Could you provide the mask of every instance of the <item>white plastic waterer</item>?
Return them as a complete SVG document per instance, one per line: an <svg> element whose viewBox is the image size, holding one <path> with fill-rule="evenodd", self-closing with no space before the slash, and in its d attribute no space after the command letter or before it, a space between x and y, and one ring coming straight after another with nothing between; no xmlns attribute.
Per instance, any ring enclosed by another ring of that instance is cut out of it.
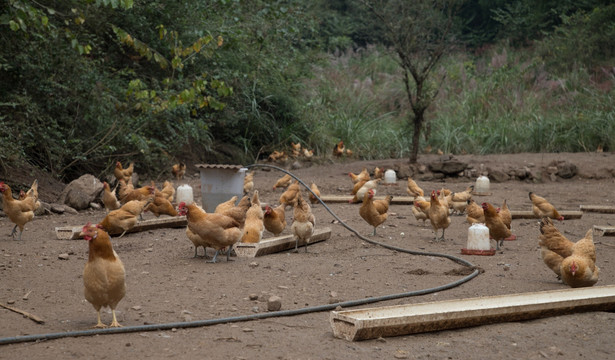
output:
<svg viewBox="0 0 615 360"><path fill-rule="evenodd" d="M489 192L490 186L490 182L488 177L483 175L482 175L477 178L474 189L474 192L481 193L485 193Z"/></svg>
<svg viewBox="0 0 615 360"><path fill-rule="evenodd" d="M176 191L176 199L177 203L179 203L183 202L187 205L189 205L194 201L193 198L193 190L191 186L187 184L184 184L179 186Z"/></svg>
<svg viewBox="0 0 615 360"><path fill-rule="evenodd" d="M389 169L385 171L384 176L384 183L387 184L395 184L397 180L395 171L391 169Z"/></svg>
<svg viewBox="0 0 615 360"><path fill-rule="evenodd" d="M475 223L469 228L468 233L468 238L466 246L466 249L473 250L489 250L492 248L490 246L489 231L488 227L483 224L479 223Z"/></svg>

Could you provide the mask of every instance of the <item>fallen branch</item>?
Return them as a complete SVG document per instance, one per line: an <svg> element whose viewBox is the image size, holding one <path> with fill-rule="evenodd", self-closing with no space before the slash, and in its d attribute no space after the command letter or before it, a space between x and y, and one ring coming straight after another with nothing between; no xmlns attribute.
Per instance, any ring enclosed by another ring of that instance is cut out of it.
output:
<svg viewBox="0 0 615 360"><path fill-rule="evenodd" d="M43 320L35 315L29 313L25 311L15 308L2 304L0 304L0 307L2 307L9 310L20 314L40 324L44 324L44 320Z"/></svg>

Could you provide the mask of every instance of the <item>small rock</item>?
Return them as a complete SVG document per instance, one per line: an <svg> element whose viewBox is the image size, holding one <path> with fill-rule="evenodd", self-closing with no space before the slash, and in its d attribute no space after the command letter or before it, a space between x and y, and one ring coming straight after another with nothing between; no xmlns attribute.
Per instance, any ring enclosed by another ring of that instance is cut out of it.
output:
<svg viewBox="0 0 615 360"><path fill-rule="evenodd" d="M445 158L440 161L436 161L429 164L429 168L432 172L441 173L450 176L455 176L466 169L468 165L467 163L461 161L450 159L450 157L447 159Z"/></svg>
<svg viewBox="0 0 615 360"><path fill-rule="evenodd" d="M64 206L65 212L71 214L71 215L75 215L79 214L77 210L69 206Z"/></svg>
<svg viewBox="0 0 615 360"><path fill-rule="evenodd" d="M260 265L256 262L251 262L249 265L249 267L254 268L258 267Z"/></svg>
<svg viewBox="0 0 615 360"><path fill-rule="evenodd" d="M397 359L405 359L409 358L409 353L406 351L401 350L397 350L397 351L394 356Z"/></svg>
<svg viewBox="0 0 615 360"><path fill-rule="evenodd" d="M253 300L258 300L259 297L258 294L250 294L249 297L249 299L255 301Z"/></svg>
<svg viewBox="0 0 615 360"><path fill-rule="evenodd" d="M67 253L63 253L58 255L58 259L63 260L69 260L69 255Z"/></svg>
<svg viewBox="0 0 615 360"><path fill-rule="evenodd" d="M562 161L557 163L557 175L562 178L567 179L574 177L578 172L577 166L567 161Z"/></svg>
<svg viewBox="0 0 615 360"><path fill-rule="evenodd" d="M558 172L558 170L557 166L548 166L546 170L547 173L550 174L554 174Z"/></svg>
<svg viewBox="0 0 615 360"><path fill-rule="evenodd" d="M252 312L257 313L261 312L260 311L259 307L258 306L254 306L253 308L252 306Z"/></svg>
<svg viewBox="0 0 615 360"><path fill-rule="evenodd" d="M267 303L267 307L268 311L278 311L280 310L282 306L281 302L281 298L277 296L272 296L268 299Z"/></svg>
<svg viewBox="0 0 615 360"><path fill-rule="evenodd" d="M242 331L245 332L254 332L254 330L250 328L243 328Z"/></svg>
<svg viewBox="0 0 615 360"><path fill-rule="evenodd" d="M9 304L14 304L15 302L16 301L11 299L6 302Z"/></svg>
<svg viewBox="0 0 615 360"><path fill-rule="evenodd" d="M56 204L51 204L50 206L50 210L55 213L59 214L63 214L65 211L65 207L64 205Z"/></svg>
<svg viewBox="0 0 615 360"><path fill-rule="evenodd" d="M90 208L97 210L100 210L101 208L101 207L98 203L92 202L89 204Z"/></svg>
<svg viewBox="0 0 615 360"><path fill-rule="evenodd" d="M494 169L488 168L488 177L493 181L497 183L505 182L509 180L509 175L502 171Z"/></svg>
<svg viewBox="0 0 615 360"><path fill-rule="evenodd" d="M338 293L335 291L331 291L329 295L329 304L333 304L341 302L339 298Z"/></svg>
<svg viewBox="0 0 615 360"><path fill-rule="evenodd" d="M134 311L138 311L142 309L142 307L138 305L134 306L130 309L136 310Z"/></svg>

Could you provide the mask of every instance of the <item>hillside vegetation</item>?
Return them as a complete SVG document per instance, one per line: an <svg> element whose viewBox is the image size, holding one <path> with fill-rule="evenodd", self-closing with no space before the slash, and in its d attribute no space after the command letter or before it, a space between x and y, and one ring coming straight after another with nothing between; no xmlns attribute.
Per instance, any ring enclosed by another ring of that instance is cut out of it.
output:
<svg viewBox="0 0 615 360"><path fill-rule="evenodd" d="M401 7L402 1L238 1L180 2L119 0L65 1L10 0L0 5L0 170L4 179L7 169L26 162L66 181L87 172L97 175L109 172L116 160L136 162L142 172L158 175L179 160L217 162L250 163L297 142L314 150L317 158L329 157L333 144L342 139L358 158L408 157L411 146L412 114L399 63L384 35L382 24L371 21L364 4ZM474 0L455 7L454 45L438 64L426 84L437 94L429 107L420 142L421 150L456 153L487 153L615 150L615 116L613 93L615 82L615 6L606 1L582 1L576 5L548 0L537 5L528 0L483 2Z"/></svg>

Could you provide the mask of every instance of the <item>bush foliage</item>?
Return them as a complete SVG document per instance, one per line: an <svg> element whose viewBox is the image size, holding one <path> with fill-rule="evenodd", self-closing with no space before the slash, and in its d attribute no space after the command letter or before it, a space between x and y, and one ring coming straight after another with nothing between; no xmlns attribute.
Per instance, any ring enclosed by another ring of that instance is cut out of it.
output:
<svg viewBox="0 0 615 360"><path fill-rule="evenodd" d="M136 162L141 171L155 176L168 171L170 164L180 160L250 163L295 141L315 150L317 156L329 156L331 146L341 138L360 158L408 157L413 130L406 125L410 109L398 64L382 44L384 37L379 25L372 23L359 3L344 0L308 2L299 0L178 2L132 0L60 1L7 0L0 8L0 172L25 161L67 181L87 172L99 175L108 173L116 160ZM512 2L466 1L457 15L459 47L439 64L436 77L446 79L428 112L421 146L454 153L482 153L532 151L572 151L615 150L615 116L613 111L615 6L606 1L546 2L534 7L532 2L520 0Z"/></svg>

